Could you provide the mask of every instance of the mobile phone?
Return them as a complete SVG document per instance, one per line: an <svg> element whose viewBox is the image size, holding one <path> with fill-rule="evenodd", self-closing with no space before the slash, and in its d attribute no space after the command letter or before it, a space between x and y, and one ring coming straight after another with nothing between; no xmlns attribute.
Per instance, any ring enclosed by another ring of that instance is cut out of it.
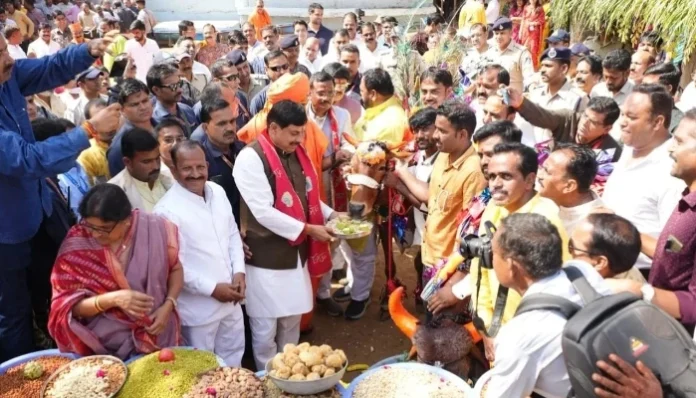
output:
<svg viewBox="0 0 696 398"><path fill-rule="evenodd" d="M510 105L510 100L509 93L507 87L503 87L505 88L500 88L498 92L499 94L502 98L504 104L506 105Z"/></svg>
<svg viewBox="0 0 696 398"><path fill-rule="evenodd" d="M112 78L119 78L123 76L128 62L128 58L126 54L123 54L116 57L115 59L109 75Z"/></svg>

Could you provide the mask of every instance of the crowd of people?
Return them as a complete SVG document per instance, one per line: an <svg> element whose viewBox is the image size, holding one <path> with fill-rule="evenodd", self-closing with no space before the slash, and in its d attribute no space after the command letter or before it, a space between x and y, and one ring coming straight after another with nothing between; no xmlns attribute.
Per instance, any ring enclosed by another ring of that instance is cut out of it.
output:
<svg viewBox="0 0 696 398"><path fill-rule="evenodd" d="M247 349L260 370L287 342L297 344L315 309L358 321L370 305L378 251L388 238L379 216L383 206L350 196L356 186L393 190L411 209L419 279L416 296L457 251L462 236L487 234L495 226L493 268L482 267L479 259L462 263L455 274L423 305L429 319L450 311L466 299L489 332L500 327L499 335L484 333L483 349L492 366L474 385L479 397L565 397L571 387L559 340L565 323L543 313L515 314L523 296L543 291L583 304L560 267L570 259L580 260L582 274L600 294L631 292L668 313L693 335L696 324L695 230L696 182L696 108L692 82L682 91L680 65L671 62L658 35L645 31L635 48L613 50L602 57L561 29L547 34L548 3L517 1L505 12L496 1L467 0L460 11L457 30L440 15L429 15L416 33L406 32L393 16L367 22L348 12L335 32L323 25L323 5L311 3L306 19L295 20L292 34L282 36L260 0L249 20L223 40L213 25L181 21L175 48L161 51L152 33L157 21L143 0L108 1L6 1L0 12L0 152L0 217L0 362L54 343L62 350L83 354L112 354L123 358L182 343L217 353L229 366L239 366ZM631 365L614 356L598 365L596 394L601 397L662 396L659 382L644 364ZM363 241L337 240L327 221L346 216L366 218L377 225ZM364 144L395 164L350 162ZM348 270L341 288L331 293L332 270ZM413 86L403 77L403 60L418 73ZM456 43L463 51L446 51Z"/></svg>

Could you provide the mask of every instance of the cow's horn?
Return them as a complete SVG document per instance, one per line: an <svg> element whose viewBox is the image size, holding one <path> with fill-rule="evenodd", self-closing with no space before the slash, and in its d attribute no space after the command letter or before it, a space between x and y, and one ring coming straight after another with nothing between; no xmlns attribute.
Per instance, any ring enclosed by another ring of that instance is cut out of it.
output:
<svg viewBox="0 0 696 398"><path fill-rule="evenodd" d="M389 297L389 301L388 306L390 315L395 324L400 330L405 335L411 340L415 334L418 324L418 319L411 314L403 307L402 300L404 287L398 287Z"/></svg>

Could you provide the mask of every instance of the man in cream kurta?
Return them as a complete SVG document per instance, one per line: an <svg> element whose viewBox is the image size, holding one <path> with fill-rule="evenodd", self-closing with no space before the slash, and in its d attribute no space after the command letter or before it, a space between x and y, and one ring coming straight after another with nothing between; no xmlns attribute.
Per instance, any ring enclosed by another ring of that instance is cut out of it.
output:
<svg viewBox="0 0 696 398"><path fill-rule="evenodd" d="M174 180L169 172L161 170L161 163L159 149L159 142L146 130L135 128L125 132L122 138L122 149L126 168L107 182L123 188L133 208L140 209L148 213L152 212L155 206L165 195L168 190L173 186Z"/></svg>
<svg viewBox="0 0 696 398"><path fill-rule="evenodd" d="M232 211L232 207L223 188L215 183L207 181L207 165L204 152L200 144L194 141L185 141L175 146L176 154L173 165L177 181L157 205L154 211L177 225L180 238L180 248L179 257L184 269L184 287L178 299L178 308L182 323L182 333L188 345L214 352L223 359L227 366L240 367L245 346L244 325L241 301L244 296L245 282L245 269L244 254L241 236Z"/></svg>

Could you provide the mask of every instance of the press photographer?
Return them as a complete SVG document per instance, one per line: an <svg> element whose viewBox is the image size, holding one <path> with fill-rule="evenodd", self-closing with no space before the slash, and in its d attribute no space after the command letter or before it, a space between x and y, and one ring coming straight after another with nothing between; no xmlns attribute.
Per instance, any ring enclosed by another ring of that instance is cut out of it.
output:
<svg viewBox="0 0 696 398"><path fill-rule="evenodd" d="M492 369L484 374L477 382L474 396L489 397L526 397L536 393L543 397L567 397L570 386L560 339L567 320L552 311L531 311L513 317L500 330L495 340L495 361ZM545 217L539 214L511 214L502 220L492 239L492 272L488 274L519 297L541 292L565 298L581 306L583 302L565 273L561 271L563 263L563 241L557 228ZM588 264L581 262L572 263L602 296L611 293L600 275Z"/></svg>

